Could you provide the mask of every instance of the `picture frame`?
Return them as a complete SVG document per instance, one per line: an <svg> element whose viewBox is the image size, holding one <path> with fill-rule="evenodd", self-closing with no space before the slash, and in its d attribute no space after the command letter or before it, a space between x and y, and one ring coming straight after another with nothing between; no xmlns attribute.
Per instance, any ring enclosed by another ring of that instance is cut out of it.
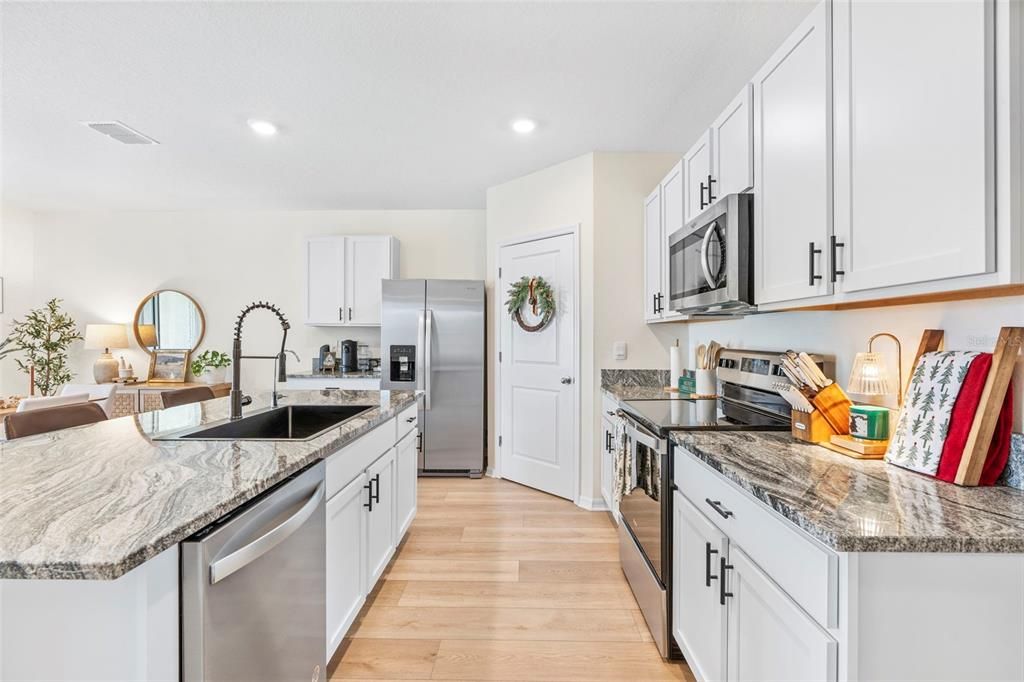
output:
<svg viewBox="0 0 1024 682"><path fill-rule="evenodd" d="M188 369L190 350L168 350L163 349L153 352L148 377L148 381L152 383L185 383Z"/></svg>

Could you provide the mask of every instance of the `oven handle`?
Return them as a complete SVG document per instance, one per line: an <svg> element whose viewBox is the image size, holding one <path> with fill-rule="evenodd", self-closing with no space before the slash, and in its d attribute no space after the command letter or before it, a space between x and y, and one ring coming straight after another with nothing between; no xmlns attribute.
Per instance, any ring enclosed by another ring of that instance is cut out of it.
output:
<svg viewBox="0 0 1024 682"><path fill-rule="evenodd" d="M666 450L666 445L665 441L641 425L626 412L620 409L616 411L617 416L623 419L623 426L627 434L632 438L634 442L642 444L649 448L661 454L665 454Z"/></svg>

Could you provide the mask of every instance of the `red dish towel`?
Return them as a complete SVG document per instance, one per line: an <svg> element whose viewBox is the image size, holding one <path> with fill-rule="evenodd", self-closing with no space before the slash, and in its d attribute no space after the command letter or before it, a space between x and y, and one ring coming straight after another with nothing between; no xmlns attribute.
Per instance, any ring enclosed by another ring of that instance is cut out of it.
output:
<svg viewBox="0 0 1024 682"><path fill-rule="evenodd" d="M950 422L936 477L943 481L954 482L981 397L992 363L992 354L984 353L978 355L972 362L951 413ZM1011 383L1001 406L996 426L978 485L994 485L1004 469L1009 456L1013 417L1013 388Z"/></svg>

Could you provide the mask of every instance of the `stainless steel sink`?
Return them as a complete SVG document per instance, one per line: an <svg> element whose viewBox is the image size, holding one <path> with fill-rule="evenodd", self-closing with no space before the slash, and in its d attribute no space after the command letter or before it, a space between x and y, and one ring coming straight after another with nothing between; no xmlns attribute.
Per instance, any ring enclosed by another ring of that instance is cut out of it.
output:
<svg viewBox="0 0 1024 682"><path fill-rule="evenodd" d="M154 440L244 440L267 441L308 441L373 408L365 405L290 405L255 412L234 421L225 420L202 426L157 436Z"/></svg>

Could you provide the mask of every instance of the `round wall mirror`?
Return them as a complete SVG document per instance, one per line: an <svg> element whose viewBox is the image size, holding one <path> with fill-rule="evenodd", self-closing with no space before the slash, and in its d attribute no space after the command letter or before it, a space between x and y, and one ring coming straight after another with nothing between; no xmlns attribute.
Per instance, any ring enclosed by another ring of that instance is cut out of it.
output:
<svg viewBox="0 0 1024 682"><path fill-rule="evenodd" d="M159 290L148 295L139 305L134 320L134 333L139 345L153 354L165 350L194 351L200 344L205 333L205 319L201 308L191 296L176 290Z"/></svg>

